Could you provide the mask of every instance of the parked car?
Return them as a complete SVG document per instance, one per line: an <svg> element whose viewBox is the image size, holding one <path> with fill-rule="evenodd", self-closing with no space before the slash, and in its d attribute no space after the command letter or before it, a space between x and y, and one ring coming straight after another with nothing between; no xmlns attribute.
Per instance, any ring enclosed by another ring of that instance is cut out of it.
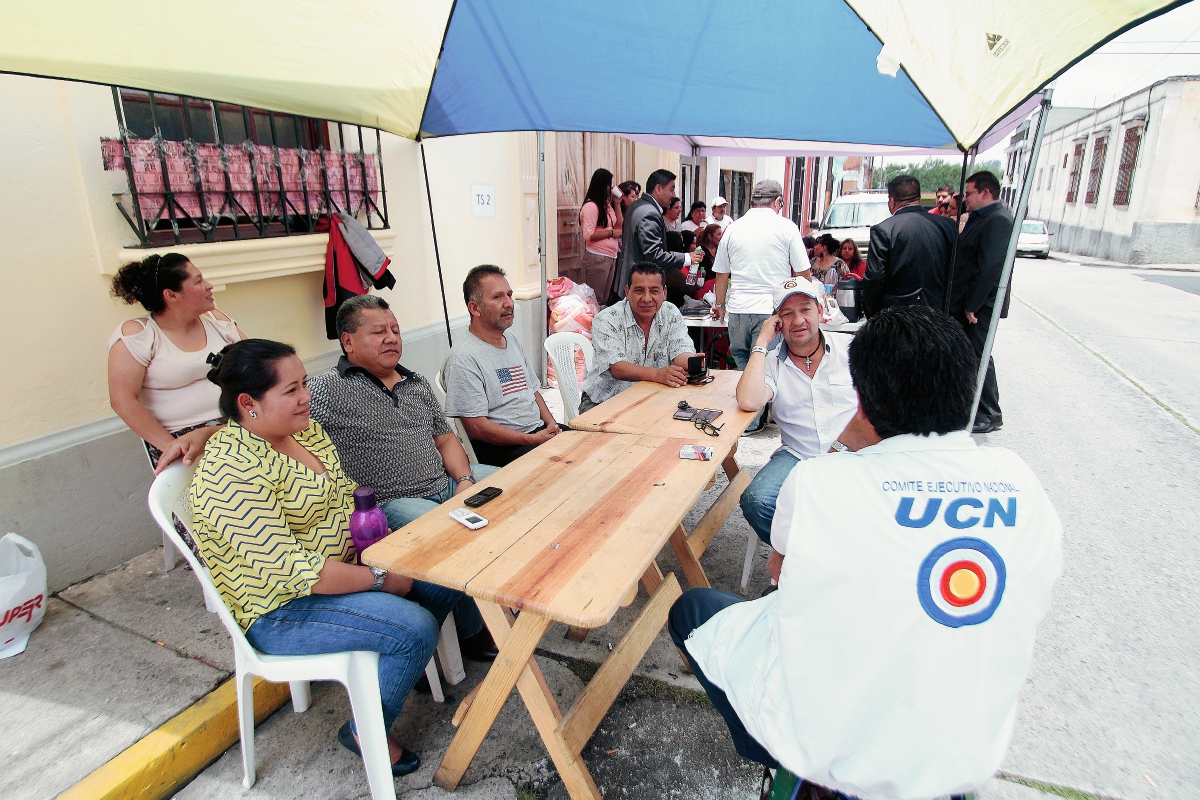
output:
<svg viewBox="0 0 1200 800"><path fill-rule="evenodd" d="M886 191L854 191L834 199L827 211L818 231L814 235L819 236L828 232L840 242L850 237L856 242L864 259L867 254L871 226L888 218L890 214L887 203L888 197Z"/></svg>
<svg viewBox="0 0 1200 800"><path fill-rule="evenodd" d="M1033 256L1038 258L1045 259L1049 257L1050 248L1048 231L1044 222L1033 220L1024 220L1018 237L1017 250L1017 256Z"/></svg>

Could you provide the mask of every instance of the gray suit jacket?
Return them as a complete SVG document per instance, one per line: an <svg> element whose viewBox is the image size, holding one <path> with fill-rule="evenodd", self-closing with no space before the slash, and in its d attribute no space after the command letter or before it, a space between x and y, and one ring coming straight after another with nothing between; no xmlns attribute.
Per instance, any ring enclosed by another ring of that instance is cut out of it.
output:
<svg viewBox="0 0 1200 800"><path fill-rule="evenodd" d="M681 268L690 262L688 254L668 252L665 247L665 222L660 208L647 191L631 205L625 215L621 250L618 259L614 289L619 297L623 299L630 274L634 265L645 260L666 269Z"/></svg>

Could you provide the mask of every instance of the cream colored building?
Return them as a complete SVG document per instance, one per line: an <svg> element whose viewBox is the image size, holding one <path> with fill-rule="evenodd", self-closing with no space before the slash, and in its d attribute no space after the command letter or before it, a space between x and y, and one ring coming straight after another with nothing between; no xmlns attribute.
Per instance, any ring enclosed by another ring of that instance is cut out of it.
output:
<svg viewBox="0 0 1200 800"><path fill-rule="evenodd" d="M1106 106L1075 117L1045 131L1029 197L1027 219L1046 221L1051 235L1051 249L1133 264L1170 263L1200 264L1200 76L1181 76L1164 79Z"/></svg>
<svg viewBox="0 0 1200 800"><path fill-rule="evenodd" d="M101 138L120 136L111 88L0 74L0 102L6 110L0 129L5 206L0 222L0 268L4 333L0 340L7 380L0 412L0 532L17 531L38 544L47 563L52 592L155 547L162 540L146 509L146 493L152 478L141 442L113 413L108 403L105 344L121 321L144 313L109 297L110 277L119 266L147 254L113 200L130 190L125 172L103 169ZM535 352L544 311L540 281L537 139L535 133L501 133L428 140L425 146L451 329L459 334L469 322L460 289L465 272L479 263L494 263L506 270L518 298L517 329L528 351ZM339 346L325 337L322 295L326 235L306 235L167 246L154 251L186 253L217 287L217 304L250 335L293 343L312 374L335 364ZM448 350L419 144L383 133L381 150L389 228L372 232L390 258L397 288L381 292L393 305L404 331L404 365L432 377ZM639 143L632 156L639 183L656 167L679 169L677 156ZM473 186L494 189L494 216L475 216L472 207ZM556 169L554 133L548 133L545 146L548 196L553 204ZM557 262L554 212L547 218L547 261L553 277Z"/></svg>

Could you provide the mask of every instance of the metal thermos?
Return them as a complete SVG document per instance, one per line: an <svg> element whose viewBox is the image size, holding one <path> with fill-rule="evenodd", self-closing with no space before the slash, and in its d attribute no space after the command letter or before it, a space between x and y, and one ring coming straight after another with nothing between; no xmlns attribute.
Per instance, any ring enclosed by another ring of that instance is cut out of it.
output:
<svg viewBox="0 0 1200 800"><path fill-rule="evenodd" d="M849 322L857 322L861 314L862 284L855 276L851 275L843 278L838 282L836 292L836 300L843 314Z"/></svg>

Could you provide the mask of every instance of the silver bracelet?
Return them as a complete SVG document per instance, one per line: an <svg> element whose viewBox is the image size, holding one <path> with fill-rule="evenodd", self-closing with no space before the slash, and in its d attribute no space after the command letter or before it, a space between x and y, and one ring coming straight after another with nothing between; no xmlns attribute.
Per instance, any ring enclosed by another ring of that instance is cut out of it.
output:
<svg viewBox="0 0 1200 800"><path fill-rule="evenodd" d="M757 345L752 348L751 353L761 353L765 355L769 352L767 348L762 346Z"/></svg>

